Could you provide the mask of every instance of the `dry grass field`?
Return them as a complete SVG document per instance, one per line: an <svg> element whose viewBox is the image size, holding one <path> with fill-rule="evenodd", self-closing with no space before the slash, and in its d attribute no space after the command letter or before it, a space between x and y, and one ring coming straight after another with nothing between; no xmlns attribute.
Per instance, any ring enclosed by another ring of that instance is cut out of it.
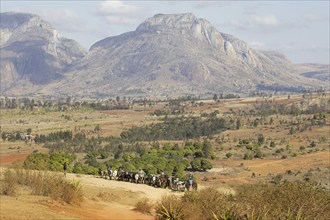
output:
<svg viewBox="0 0 330 220"><path fill-rule="evenodd" d="M213 100L184 101L181 104L184 109L183 115L199 115L218 111L217 117L232 119L240 118L242 125L240 129L228 130L212 136L211 142L217 159L212 160L213 168L206 172L198 172L194 173L201 189L211 186L216 188L225 193L235 193L235 187L239 185L259 183L268 183L278 178L289 181L296 180L314 181L326 189L330 189L329 177L330 173L330 117L326 113L323 126L314 125L307 129L290 133L291 126L297 127L297 120L301 127L311 119L314 114L290 115L273 114L264 116L263 123L255 127L249 125L257 119L261 119L259 115L244 115L243 112L249 112L262 102L271 101L275 105L290 105L294 104L302 106L302 95L291 95L290 99L286 96L262 98L248 98L221 100L217 102ZM105 180L91 176L69 174L67 178L80 180L84 186L84 201L78 205L70 205L53 200L48 197L30 195L29 190L21 186L15 196L0 195L1 203L0 219L146 219L153 219L155 214L144 214L134 211L135 204L144 198L148 198L152 201L157 201L165 194L172 194L169 190L153 188L149 186ZM119 136L121 132L135 126L140 126L159 122L163 116L155 116L151 114L158 109L169 109L168 103L160 102L146 108L137 104L126 110L113 110L99 111L88 109L77 109L60 112L53 111L47 112L41 108L31 111L1 109L1 131L25 133L28 128L32 129L32 134L47 134L54 131L63 130L71 130L75 132L83 132L89 136ZM17 141L13 142L0 139L0 161L3 173L5 169L21 166L25 158L34 151L49 152L43 146L32 141ZM250 160L244 160L245 147L239 146L239 140L256 140L259 134L263 135L265 140L261 147L263 157ZM330 93L320 97L315 94L308 99L309 105L325 103L329 112ZM182 144L182 141L172 141L162 140L159 144L172 143ZM101 127L101 131L93 131L97 124ZM313 147L309 147L312 141L317 145ZM276 146L270 147L271 142L275 142Z"/></svg>

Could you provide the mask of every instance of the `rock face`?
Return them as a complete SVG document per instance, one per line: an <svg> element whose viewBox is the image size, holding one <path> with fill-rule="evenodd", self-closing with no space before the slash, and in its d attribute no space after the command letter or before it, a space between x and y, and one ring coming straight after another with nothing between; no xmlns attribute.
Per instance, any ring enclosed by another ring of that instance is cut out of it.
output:
<svg viewBox="0 0 330 220"><path fill-rule="evenodd" d="M191 13L185 14L158 14L139 25L136 30L117 36L106 38L94 44L84 58L77 62L84 54L77 45L71 44L60 39L54 30L43 32L48 43L41 43L18 40L12 41L20 43L18 51L37 51L47 48L47 53L43 53L38 60L42 58L47 61L41 65L52 65L55 69L60 71L37 73L29 69L26 74L30 74L30 81L37 84L48 83L37 91L41 94L56 95L70 95L95 97L110 96L133 96L162 98L192 95L210 95L222 93L238 93L243 95L259 89L267 89L281 91L294 91L298 89L319 87L328 83L317 79L305 77L302 73L320 71L320 67L302 66L291 63L286 57L279 53L253 50L244 42L228 34L222 33L217 30L206 20L197 18ZM10 39L14 36L14 31L7 31L7 39L4 44L15 48ZM20 66L13 62L5 67L8 69L26 69L26 65ZM19 21L24 19L19 19L14 22L19 29L27 29L28 24L18 25ZM71 53L65 53L60 48L71 48ZM40 30L40 24L31 26ZM33 61L25 58L25 64ZM14 73L12 78L21 76ZM75 64L70 70L66 67ZM45 59L48 55L54 59Z"/></svg>
<svg viewBox="0 0 330 220"><path fill-rule="evenodd" d="M314 81L298 74L304 72L303 69L292 63L283 55L273 52L264 52L253 50L244 42L230 35L219 32L206 19L198 19L192 13L186 14L158 14L139 25L135 31L104 39L94 44L90 49L89 53L79 65L67 75L67 78L54 85L51 90L59 93L70 88L75 95L82 96L84 91L88 90L89 94L93 96L105 96L128 95L164 98L188 95L208 95L223 92L245 94L258 89L291 90L297 88L310 88L320 85ZM85 81L81 82L80 74L84 76Z"/></svg>
<svg viewBox="0 0 330 220"><path fill-rule="evenodd" d="M78 62L81 58L85 56L86 52L78 43L72 40L60 37L59 33L48 23L42 20L39 16L21 13L1 13L1 24L0 28L1 34L1 39L0 43L1 49L1 92L11 91L8 93L18 94L20 95L26 91L32 91L31 87L37 87L48 84L54 80L62 78L66 70Z"/></svg>

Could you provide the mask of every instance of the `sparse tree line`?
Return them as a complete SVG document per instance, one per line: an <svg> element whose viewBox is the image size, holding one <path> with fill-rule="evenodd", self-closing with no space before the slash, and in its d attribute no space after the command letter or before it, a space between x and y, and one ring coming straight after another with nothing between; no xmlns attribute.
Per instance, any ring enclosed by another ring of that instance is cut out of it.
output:
<svg viewBox="0 0 330 220"><path fill-rule="evenodd" d="M135 126L128 130L121 133L121 138L129 142L144 141L169 140L182 140L193 139L207 136L211 136L215 134L225 130L231 129L236 125L228 121L223 118L217 118L216 116L212 115L206 118L198 117L177 117L173 118L169 117L165 117L163 122L155 124L147 125L143 127L137 127Z"/></svg>

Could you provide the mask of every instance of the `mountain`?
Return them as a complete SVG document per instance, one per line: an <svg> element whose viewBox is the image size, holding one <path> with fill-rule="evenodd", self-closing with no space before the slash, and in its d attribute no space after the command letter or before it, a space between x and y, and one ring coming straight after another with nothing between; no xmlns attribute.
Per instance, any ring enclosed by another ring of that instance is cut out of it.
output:
<svg viewBox="0 0 330 220"><path fill-rule="evenodd" d="M49 84L54 80L63 78L67 69L72 66L85 56L87 52L78 43L73 40L62 38L56 30L47 22L37 15L22 13L9 12L7 13L1 13L1 23L0 27L1 39L0 43L1 49L1 93L15 94L22 95L27 95L26 91L33 95L39 88Z"/></svg>
<svg viewBox="0 0 330 220"><path fill-rule="evenodd" d="M86 56L79 56L76 63L70 68L62 68L57 75L48 74L44 86L38 86L38 93L48 95L91 97L126 96L162 98L192 95L208 96L221 93L236 93L244 95L257 90L270 90L298 92L304 89L313 89L322 86L326 87L328 83L317 78L329 69L329 65L299 65L291 63L285 56L276 52L264 51L258 51L251 48L243 41L238 39L231 35L220 32L206 20L197 18L191 13L184 14L158 14L148 19L138 26L135 31L128 32L120 35L106 38L94 44L90 49ZM27 91L31 93L35 92L33 88ZM306 74L320 71L319 74ZM48 37L49 42L53 39Z"/></svg>

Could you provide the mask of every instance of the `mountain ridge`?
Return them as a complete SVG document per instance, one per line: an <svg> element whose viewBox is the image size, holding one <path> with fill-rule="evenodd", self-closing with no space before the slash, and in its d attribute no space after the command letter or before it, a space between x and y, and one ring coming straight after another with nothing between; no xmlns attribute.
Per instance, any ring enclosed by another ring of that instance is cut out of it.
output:
<svg viewBox="0 0 330 220"><path fill-rule="evenodd" d="M184 14L157 14L141 23L135 30L116 36L108 37L93 44L87 53L78 60L75 64L64 70L61 76L53 80L45 86L38 86L38 93L43 95L78 96L82 97L129 96L163 98L191 95L207 95L225 92L245 95L260 88L270 88L284 90L314 89L322 85L326 86L326 82L320 80L329 66L298 65L293 63L282 54L269 51L258 51L251 48L243 41L229 34L221 33L206 20L195 17L191 12ZM313 79L313 72L319 73L318 78Z"/></svg>

